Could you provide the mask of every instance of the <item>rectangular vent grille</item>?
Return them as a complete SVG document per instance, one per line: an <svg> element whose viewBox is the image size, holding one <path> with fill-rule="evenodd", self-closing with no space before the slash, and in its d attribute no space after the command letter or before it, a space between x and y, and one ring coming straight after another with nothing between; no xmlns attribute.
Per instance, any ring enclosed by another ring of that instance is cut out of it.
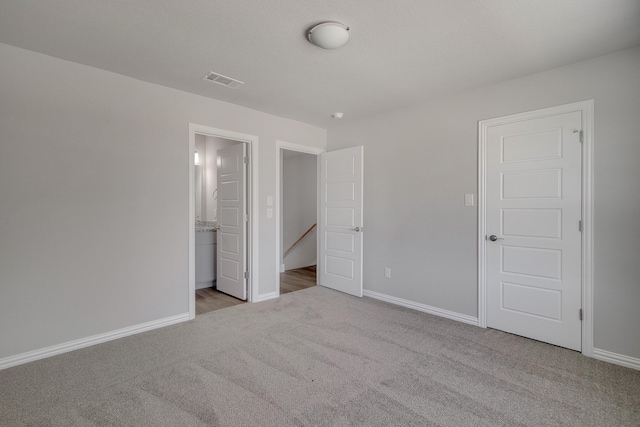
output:
<svg viewBox="0 0 640 427"><path fill-rule="evenodd" d="M234 89L244 84L244 82L223 75L212 71L205 75L202 79L206 80Z"/></svg>

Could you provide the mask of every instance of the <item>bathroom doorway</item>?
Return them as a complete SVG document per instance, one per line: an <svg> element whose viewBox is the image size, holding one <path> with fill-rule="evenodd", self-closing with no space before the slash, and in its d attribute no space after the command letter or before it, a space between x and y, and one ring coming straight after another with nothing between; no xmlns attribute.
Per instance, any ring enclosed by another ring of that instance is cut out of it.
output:
<svg viewBox="0 0 640 427"><path fill-rule="evenodd" d="M257 137L191 124L190 125L190 186L189 275L189 307L190 317L220 308L254 300L257 290L253 285L251 272L256 270L257 248L255 222L257 218L254 186L257 167Z"/></svg>
<svg viewBox="0 0 640 427"><path fill-rule="evenodd" d="M278 179L276 199L277 249L277 264L276 293L279 295L317 285L316 271L318 248L318 156L325 150L277 141L277 175Z"/></svg>
<svg viewBox="0 0 640 427"><path fill-rule="evenodd" d="M196 134L195 141L194 163L196 232L195 245L196 315L231 306L246 301L246 286L244 277L246 257L242 256L246 246L246 225L243 218L246 210L246 174L244 162L246 147L244 142L237 141L210 135ZM222 239L222 225L219 219L219 212L230 207L221 205L227 203L218 197L226 192L222 187L238 183L238 178L242 186L233 185L241 193L231 195L231 199L236 202L232 208L237 210L239 218L227 218L227 226L231 224L230 229L225 229L226 239ZM229 253L229 248L222 248L221 243L231 238L241 242L240 248L232 247L233 253ZM227 182L228 173L223 173L222 169L231 166L237 176L233 182Z"/></svg>

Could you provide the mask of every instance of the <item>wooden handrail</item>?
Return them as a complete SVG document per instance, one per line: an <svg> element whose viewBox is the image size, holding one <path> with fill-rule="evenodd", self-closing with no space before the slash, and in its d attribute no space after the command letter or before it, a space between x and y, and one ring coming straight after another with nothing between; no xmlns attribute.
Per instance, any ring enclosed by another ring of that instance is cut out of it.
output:
<svg viewBox="0 0 640 427"><path fill-rule="evenodd" d="M317 223L314 223L293 245L284 253L283 258L285 258L294 248L296 246L317 226Z"/></svg>

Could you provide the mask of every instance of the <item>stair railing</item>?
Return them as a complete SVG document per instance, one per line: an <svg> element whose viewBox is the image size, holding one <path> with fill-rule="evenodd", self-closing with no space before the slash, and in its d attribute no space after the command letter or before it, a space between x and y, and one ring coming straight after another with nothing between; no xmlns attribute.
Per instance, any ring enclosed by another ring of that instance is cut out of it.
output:
<svg viewBox="0 0 640 427"><path fill-rule="evenodd" d="M286 250L283 256L284 259L302 240L312 231L316 228L317 224L318 223L314 223L306 232L302 234L300 238L297 239L295 243L293 243L290 248Z"/></svg>

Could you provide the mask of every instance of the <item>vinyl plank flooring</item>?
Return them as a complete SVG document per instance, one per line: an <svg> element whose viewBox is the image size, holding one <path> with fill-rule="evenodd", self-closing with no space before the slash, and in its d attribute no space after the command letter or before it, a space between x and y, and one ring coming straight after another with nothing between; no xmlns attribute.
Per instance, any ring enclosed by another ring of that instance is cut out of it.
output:
<svg viewBox="0 0 640 427"><path fill-rule="evenodd" d="M196 315L202 314L228 307L244 303L245 301L240 300L218 291L214 288L205 288L196 290ZM316 285L316 266L312 266L290 270L280 274L280 294L284 294L308 288Z"/></svg>
<svg viewBox="0 0 640 427"><path fill-rule="evenodd" d="M224 308L244 303L244 301L238 299L218 291L214 288L206 288L202 289L196 290L196 315L202 314Z"/></svg>
<svg viewBox="0 0 640 427"><path fill-rule="evenodd" d="M316 285L316 266L311 266L302 268L289 270L280 274L280 295L308 288Z"/></svg>

